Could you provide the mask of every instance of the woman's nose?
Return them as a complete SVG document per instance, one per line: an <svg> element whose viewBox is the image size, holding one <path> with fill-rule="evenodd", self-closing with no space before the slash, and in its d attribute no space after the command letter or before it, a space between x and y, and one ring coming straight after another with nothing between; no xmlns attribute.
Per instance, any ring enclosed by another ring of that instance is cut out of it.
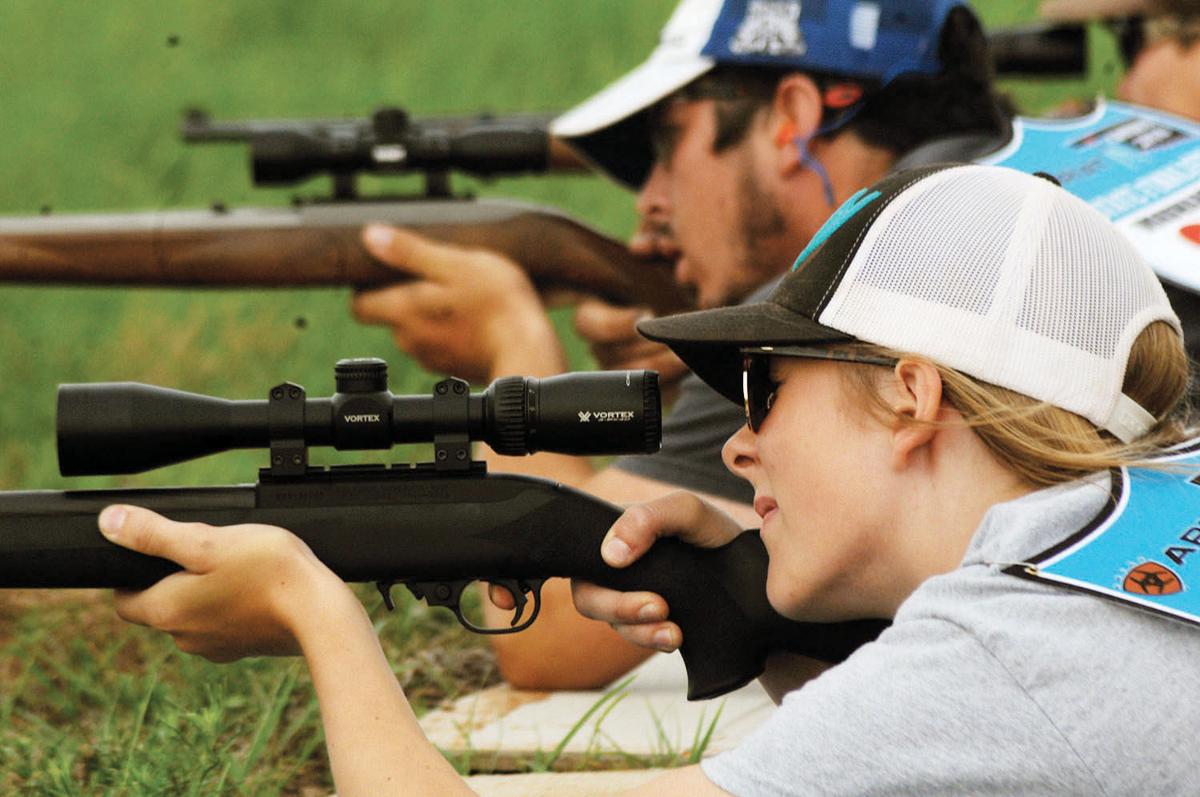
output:
<svg viewBox="0 0 1200 797"><path fill-rule="evenodd" d="M757 435L745 424L727 440L722 449L722 458L727 469L736 475L746 479L750 478L749 474L758 465L757 454Z"/></svg>

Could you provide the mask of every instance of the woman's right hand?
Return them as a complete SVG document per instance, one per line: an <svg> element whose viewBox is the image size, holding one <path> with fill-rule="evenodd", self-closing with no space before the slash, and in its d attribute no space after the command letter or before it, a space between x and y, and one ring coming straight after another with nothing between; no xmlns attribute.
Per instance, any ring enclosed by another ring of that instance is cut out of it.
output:
<svg viewBox="0 0 1200 797"><path fill-rule="evenodd" d="M727 544L743 531L743 527L730 516L691 493L675 492L657 499L629 507L609 530L601 545L601 555L606 563L617 568L628 566L646 553L658 538L673 536L698 547L713 548ZM608 623L627 640L641 646L670 652L682 645L682 632L678 625L669 620L669 608L662 596L649 592L620 592L576 579L572 584L574 602L578 611L585 616Z"/></svg>

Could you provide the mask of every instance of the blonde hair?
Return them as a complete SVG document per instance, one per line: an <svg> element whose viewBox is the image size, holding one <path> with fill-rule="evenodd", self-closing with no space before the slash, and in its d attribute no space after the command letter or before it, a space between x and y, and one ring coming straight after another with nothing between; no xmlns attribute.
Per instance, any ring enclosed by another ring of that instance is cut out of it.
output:
<svg viewBox="0 0 1200 797"><path fill-rule="evenodd" d="M1000 462L1031 485L1047 486L1069 481L1093 472L1121 466L1143 465L1166 448L1188 439L1186 426L1189 361L1178 332L1164 321L1150 324L1133 343L1122 390L1159 421L1146 435L1129 443L1122 443L1081 416L1004 388L977 381L951 368L933 363L943 382L943 399L957 410L965 422ZM900 423L924 423L896 413L879 392L879 368L857 366L841 370L853 390L878 417ZM893 358L928 359L866 344L854 346L855 351ZM956 426L960 422L935 422L929 425L941 427Z"/></svg>

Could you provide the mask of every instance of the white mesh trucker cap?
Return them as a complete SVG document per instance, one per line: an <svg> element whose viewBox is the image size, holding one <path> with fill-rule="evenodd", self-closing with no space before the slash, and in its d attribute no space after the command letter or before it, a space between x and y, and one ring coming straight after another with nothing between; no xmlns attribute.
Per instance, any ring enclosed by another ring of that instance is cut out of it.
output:
<svg viewBox="0 0 1200 797"><path fill-rule="evenodd" d="M861 341L924 356L987 383L1004 387L1081 415L1125 442L1137 438L1153 426L1156 420L1121 391L1131 345L1148 324L1165 320L1182 334L1178 320L1152 270L1122 234L1088 204L1046 179L1005 168L973 165L940 165L898 173L855 195L830 218L766 302L642 321L638 328L646 337L667 343L703 379L729 399L741 403L741 347Z"/></svg>

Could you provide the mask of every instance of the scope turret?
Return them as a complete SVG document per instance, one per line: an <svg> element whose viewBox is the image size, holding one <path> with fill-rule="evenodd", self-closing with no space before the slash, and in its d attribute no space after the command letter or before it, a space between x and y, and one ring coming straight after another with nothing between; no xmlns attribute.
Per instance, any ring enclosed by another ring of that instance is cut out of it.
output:
<svg viewBox="0 0 1200 797"><path fill-rule="evenodd" d="M660 395L656 371L629 371L571 373L543 379L505 376L480 393L470 393L466 381L450 378L438 383L430 396L396 395L388 390L386 362L375 359L340 360L336 367L337 392L329 398L308 398L301 386L286 382L270 389L268 400L230 400L137 383L64 384L59 387L57 425L60 472L65 476L136 473L236 448L271 448L273 466L307 466L306 446L331 446L340 450L386 449L398 443L483 441L501 454L518 455L543 451L587 455L657 452L661 435Z"/></svg>

